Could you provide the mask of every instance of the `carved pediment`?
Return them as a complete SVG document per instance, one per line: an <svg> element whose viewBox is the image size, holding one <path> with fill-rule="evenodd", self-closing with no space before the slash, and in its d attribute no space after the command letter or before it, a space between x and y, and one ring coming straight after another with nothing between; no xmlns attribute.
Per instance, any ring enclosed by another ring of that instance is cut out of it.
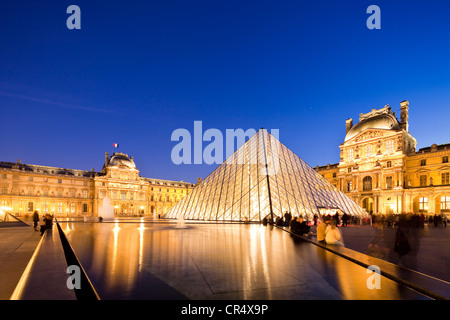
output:
<svg viewBox="0 0 450 320"><path fill-rule="evenodd" d="M362 132L359 134L354 138L354 142L358 142L366 140L373 138L382 137L384 136L384 133L382 131L378 130L364 130L366 131Z"/></svg>

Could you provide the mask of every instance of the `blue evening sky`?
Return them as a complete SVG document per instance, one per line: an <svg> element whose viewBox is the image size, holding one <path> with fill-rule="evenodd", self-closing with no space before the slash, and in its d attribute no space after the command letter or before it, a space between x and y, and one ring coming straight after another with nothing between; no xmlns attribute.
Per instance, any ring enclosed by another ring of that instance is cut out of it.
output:
<svg viewBox="0 0 450 320"><path fill-rule="evenodd" d="M133 156L142 176L195 182L197 177L205 177L218 165L174 165L171 160L171 150L177 143L171 141L171 133L178 128L186 128L193 134L194 120L203 121L203 130L211 128L221 129L254 128L280 129L280 141L312 166L339 162L339 146L345 137L345 119L352 118L357 122L360 114L389 104L399 115L400 101L410 101L410 131L418 142L418 148L450 142L450 4L448 0L437 1L295 0L240 0L86 1L82 0L60 1L41 0L37 1L1 0L0 8L0 161L15 161L20 158L24 163L100 171L106 152L120 151ZM81 8L81 30L68 30L66 8L73 3ZM373 3L381 8L381 30L368 30L366 8ZM114 149L112 143L119 143L119 149Z"/></svg>

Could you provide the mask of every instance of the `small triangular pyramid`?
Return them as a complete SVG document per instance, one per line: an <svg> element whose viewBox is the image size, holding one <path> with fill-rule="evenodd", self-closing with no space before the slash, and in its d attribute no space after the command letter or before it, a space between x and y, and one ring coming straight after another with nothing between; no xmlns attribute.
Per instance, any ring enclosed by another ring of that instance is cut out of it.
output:
<svg viewBox="0 0 450 320"><path fill-rule="evenodd" d="M273 218L282 216L289 211L293 216L302 216L311 220L315 214L319 215L321 210L329 208L336 209L351 215L364 216L368 213L330 183L274 137L264 129L260 129L231 156L198 185L162 218L177 219L182 217L187 220L222 221L261 221L264 217L273 214Z"/></svg>

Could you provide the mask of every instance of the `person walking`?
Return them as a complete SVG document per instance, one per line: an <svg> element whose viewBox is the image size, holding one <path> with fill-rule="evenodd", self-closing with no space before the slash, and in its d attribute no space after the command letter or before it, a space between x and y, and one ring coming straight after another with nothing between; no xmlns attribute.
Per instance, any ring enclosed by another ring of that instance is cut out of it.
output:
<svg viewBox="0 0 450 320"><path fill-rule="evenodd" d="M34 230L37 231L38 231L37 226L38 228L39 216L38 211L34 211L33 218Z"/></svg>

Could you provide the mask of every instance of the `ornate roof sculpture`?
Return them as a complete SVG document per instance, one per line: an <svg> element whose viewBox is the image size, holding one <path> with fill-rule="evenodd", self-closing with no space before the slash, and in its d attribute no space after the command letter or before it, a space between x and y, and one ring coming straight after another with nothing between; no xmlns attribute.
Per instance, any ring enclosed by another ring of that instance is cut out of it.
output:
<svg viewBox="0 0 450 320"><path fill-rule="evenodd" d="M345 141L347 141L351 139L363 131L367 129L379 129L396 130L400 130L401 128L400 124L397 119L394 113L387 104L385 107L378 110L374 109L370 112L365 114L360 114L360 118L358 123L351 127L346 134Z"/></svg>
<svg viewBox="0 0 450 320"><path fill-rule="evenodd" d="M260 221L265 217L273 213L273 217L282 217L288 211L294 216L300 215L311 219L316 214L320 214L320 208L328 208L337 209L348 214L362 216L367 214L363 209L335 187L264 129L260 129L230 157L199 184L162 218L176 219L182 216L187 220L228 221Z"/></svg>

